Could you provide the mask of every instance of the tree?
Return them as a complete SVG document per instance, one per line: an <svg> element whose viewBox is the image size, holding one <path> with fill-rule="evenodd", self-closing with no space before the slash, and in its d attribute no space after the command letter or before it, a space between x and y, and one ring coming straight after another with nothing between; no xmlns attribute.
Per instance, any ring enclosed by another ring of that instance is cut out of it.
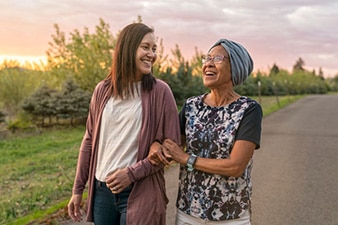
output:
<svg viewBox="0 0 338 225"><path fill-rule="evenodd" d="M202 56L204 55L202 51L199 51L197 47L195 47L195 54L190 61L190 64L192 68L192 72L193 76L202 76Z"/></svg>
<svg viewBox="0 0 338 225"><path fill-rule="evenodd" d="M278 74L279 72L279 67L274 63L272 68L270 70L269 76L274 76Z"/></svg>
<svg viewBox="0 0 338 225"><path fill-rule="evenodd" d="M305 63L301 57L296 61L296 62L294 66L293 67L293 71L305 71L304 67Z"/></svg>
<svg viewBox="0 0 338 225"><path fill-rule="evenodd" d="M39 89L26 99L22 105L23 110L29 114L33 115L33 120L36 121L39 119L41 120L41 125L44 126L45 124L45 118L49 118L49 124L53 123L52 122L52 117L56 115L56 109L54 103L54 96L56 95L57 91L54 89L49 88L47 85L42 85Z"/></svg>
<svg viewBox="0 0 338 225"><path fill-rule="evenodd" d="M86 118L88 113L89 104L91 96L90 92L80 89L78 85L74 81L70 79L65 82L62 90L56 96L55 94L54 103L56 111L57 122L59 118L70 119L70 124L73 125L75 120L82 120Z"/></svg>
<svg viewBox="0 0 338 225"><path fill-rule="evenodd" d="M112 62L112 54L116 43L116 39L109 30L109 25L100 19L99 25L95 26L95 33L90 33L88 28L85 27L83 33L81 33L76 29L70 33L69 41L67 42L64 32L61 32L58 25L54 25L57 34L52 35L53 41L49 43L50 47L46 53L47 53L48 62L47 67L50 73L54 78L54 82L57 86L61 86L64 81L69 78L73 79L83 90L92 91L97 83L107 76Z"/></svg>
<svg viewBox="0 0 338 225"><path fill-rule="evenodd" d="M193 67L189 65L189 62L184 60L178 45L177 44L175 49L171 51L174 57L170 59L170 63L171 67L167 68L166 72L162 72L159 77L168 83L172 90L177 104L182 105L187 98L192 96L201 94L206 92L207 88L203 86L203 82L200 76L193 76L192 71L193 71Z"/></svg>
<svg viewBox="0 0 338 225"><path fill-rule="evenodd" d="M160 39L160 42L158 46L157 47L157 52L156 50L157 56L157 58L153 66L153 72L154 76L159 77L162 72L165 72L168 65L166 65L168 60L168 55L164 55L164 50L163 41L164 40Z"/></svg>
<svg viewBox="0 0 338 225"><path fill-rule="evenodd" d="M319 68L318 76L323 80L325 80L323 70L322 72L322 67Z"/></svg>
<svg viewBox="0 0 338 225"><path fill-rule="evenodd" d="M15 116L15 114L21 109L20 105L25 98L33 93L40 84L44 79L44 71L32 70L21 67L17 61L5 61L2 65L3 68L0 71L0 103L2 103L3 110L10 118Z"/></svg>
<svg viewBox="0 0 338 225"><path fill-rule="evenodd" d="M253 76L249 76L244 82L243 84L234 87L235 91L241 94L242 95L248 95L253 96L258 95L258 85L256 80Z"/></svg>
<svg viewBox="0 0 338 225"><path fill-rule="evenodd" d="M328 79L328 86L329 86L331 91L338 91L338 73L335 77Z"/></svg>
<svg viewBox="0 0 338 225"><path fill-rule="evenodd" d="M91 93L87 91L82 90L74 81L70 79L65 82L61 91L57 91L50 88L46 85L41 86L40 88L24 101L22 107L24 111L33 116L33 121L35 122L40 121L43 127L45 124L45 119L48 118L49 120L49 125L53 125L53 117L57 124L60 118L63 119L69 119L72 126L75 120L79 120L81 122L87 117Z"/></svg>
<svg viewBox="0 0 338 225"><path fill-rule="evenodd" d="M182 55L181 51L179 47L180 46L176 44L175 47L175 49L172 49L171 52L173 56L173 58L169 59L171 69L174 74L178 71L180 66L185 63L185 60L183 56Z"/></svg>

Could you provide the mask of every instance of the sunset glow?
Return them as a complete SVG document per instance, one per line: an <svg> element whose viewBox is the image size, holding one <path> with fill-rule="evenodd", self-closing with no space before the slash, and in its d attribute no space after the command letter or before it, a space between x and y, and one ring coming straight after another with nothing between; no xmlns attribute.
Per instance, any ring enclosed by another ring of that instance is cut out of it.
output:
<svg viewBox="0 0 338 225"><path fill-rule="evenodd" d="M47 57L45 56L38 56L40 57L34 56L12 56L0 55L0 64L2 64L6 61L9 62L13 61L14 62L18 62L20 65L21 66L25 67L26 64L37 64L39 65L44 64L44 66L47 62Z"/></svg>
<svg viewBox="0 0 338 225"><path fill-rule="evenodd" d="M126 25L136 21L139 15L145 24L154 27L156 36L163 41L165 53L171 56L171 51L178 45L185 60L189 60L195 53L196 48L204 53L220 38L226 38L237 42L246 47L254 60L254 71L267 71L275 64L282 69L291 70L296 61L301 57L305 63L305 69L318 72L320 67L327 78L338 74L338 49L337 40L338 28L337 24L338 12L338 1L330 0L322 0L319 5L317 0L288 0L274 1L258 0L246 1L242 0L234 1L219 1L189 0L185 1L177 0L133 1L102 0L98 2L89 0L48 0L42 1L34 0L0 1L0 61L14 59L22 63L27 62L45 62L45 54L49 47L48 43L53 41L52 37L55 33L54 24L58 24L61 32L65 33L67 42L70 33L77 29L81 34L86 26L92 34L100 18L110 25L111 32L115 35Z"/></svg>

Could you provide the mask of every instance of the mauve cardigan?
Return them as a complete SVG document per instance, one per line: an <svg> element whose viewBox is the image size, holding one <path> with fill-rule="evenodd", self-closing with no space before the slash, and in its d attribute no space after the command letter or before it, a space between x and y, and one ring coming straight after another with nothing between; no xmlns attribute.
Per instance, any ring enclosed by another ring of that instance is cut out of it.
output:
<svg viewBox="0 0 338 225"><path fill-rule="evenodd" d="M180 144L180 133L177 107L171 90L165 82L157 79L151 92L141 91L142 111L142 123L139 141L138 155L136 164L128 168L128 175L133 184L133 188L128 200L127 213L127 225L165 225L166 207L168 200L166 194L163 166L153 166L147 158L150 145L156 140L162 141L166 138L170 138ZM88 180L88 195L86 211L87 217L87 221L93 222L93 206L94 180L97 158L101 118L103 110L110 96L108 94L110 80L104 80L99 83L94 90L90 104L85 133L81 145L79 153L76 175L73 188L73 194L82 194Z"/></svg>

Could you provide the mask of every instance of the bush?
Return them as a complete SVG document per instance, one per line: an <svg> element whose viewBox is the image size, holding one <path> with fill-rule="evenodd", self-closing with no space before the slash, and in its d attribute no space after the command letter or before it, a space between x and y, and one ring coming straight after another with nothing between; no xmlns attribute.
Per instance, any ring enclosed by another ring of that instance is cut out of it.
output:
<svg viewBox="0 0 338 225"><path fill-rule="evenodd" d="M13 133L14 133L19 130L24 131L30 131L34 129L34 125L31 122L22 120L14 120L16 121L9 122L7 126L7 129L11 131Z"/></svg>

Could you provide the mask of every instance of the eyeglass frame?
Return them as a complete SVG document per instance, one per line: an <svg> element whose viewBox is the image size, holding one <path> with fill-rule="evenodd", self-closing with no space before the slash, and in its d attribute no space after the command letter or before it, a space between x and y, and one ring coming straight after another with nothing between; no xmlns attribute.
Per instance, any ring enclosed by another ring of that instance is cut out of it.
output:
<svg viewBox="0 0 338 225"><path fill-rule="evenodd" d="M212 57L213 56L208 55L204 55L203 57L202 55L202 64L205 64L209 62L218 63L222 62L222 60L223 62L225 58L229 58L228 56L222 55L216 55ZM217 61L214 60L217 59Z"/></svg>

